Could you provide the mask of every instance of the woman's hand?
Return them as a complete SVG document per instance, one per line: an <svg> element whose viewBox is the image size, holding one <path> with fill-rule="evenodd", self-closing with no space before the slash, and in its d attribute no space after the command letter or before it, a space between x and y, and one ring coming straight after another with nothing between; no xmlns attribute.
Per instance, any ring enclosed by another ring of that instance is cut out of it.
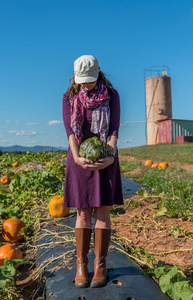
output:
<svg viewBox="0 0 193 300"><path fill-rule="evenodd" d="M91 170L90 171L97 169L95 167L95 164L90 160L82 157L78 157L75 159L75 163L82 167L83 168L87 170Z"/></svg>
<svg viewBox="0 0 193 300"><path fill-rule="evenodd" d="M85 158L79 157L76 158L75 163L82 167L83 168L90 171L101 170L107 167L113 163L114 162L114 158L112 155L111 157L107 157L99 160L99 161L95 163L90 160Z"/></svg>
<svg viewBox="0 0 193 300"><path fill-rule="evenodd" d="M113 163L115 159L113 156L109 156L111 157L106 157L102 159L99 159L99 161L95 163L96 168L97 170L101 170L107 167Z"/></svg>

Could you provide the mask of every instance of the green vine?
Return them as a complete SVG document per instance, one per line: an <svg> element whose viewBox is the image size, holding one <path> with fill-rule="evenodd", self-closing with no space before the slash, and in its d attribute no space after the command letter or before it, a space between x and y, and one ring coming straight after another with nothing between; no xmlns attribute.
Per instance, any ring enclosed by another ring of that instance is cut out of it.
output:
<svg viewBox="0 0 193 300"><path fill-rule="evenodd" d="M170 266L161 261L159 261L157 265L152 268L149 268L143 271L143 274L148 274L153 277L154 277L158 280L160 288L161 288L162 292L166 293L174 300L193 300L193 288L191 285L192 279L188 277L186 277L182 271L178 270L178 266Z"/></svg>

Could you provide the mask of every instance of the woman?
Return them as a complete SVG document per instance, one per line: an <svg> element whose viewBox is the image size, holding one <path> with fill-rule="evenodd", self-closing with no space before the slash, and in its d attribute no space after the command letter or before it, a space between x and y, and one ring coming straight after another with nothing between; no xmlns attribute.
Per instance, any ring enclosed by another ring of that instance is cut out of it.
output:
<svg viewBox="0 0 193 300"><path fill-rule="evenodd" d="M105 285L107 281L107 273L105 260L107 255L111 232L110 215L110 207L114 204L123 204L123 200L121 184L121 180L117 150L117 140L120 121L120 109L119 96L117 91L113 89L112 84L108 81L100 70L98 62L94 56L88 55L83 55L74 62L74 73L71 86L64 95L63 100L63 118L66 131L69 141L66 170L64 192L64 207L77 207L77 216L75 228L76 247L77 255L77 270L74 284L78 287L88 287L88 271L87 266L88 260L87 256L89 249L92 227L92 214L93 210L95 214L94 239L95 249L94 276L90 285L92 287L100 287ZM95 163L88 159L79 157L79 146L84 140L97 135L101 140L105 141L111 150L111 155L102 159Z"/></svg>

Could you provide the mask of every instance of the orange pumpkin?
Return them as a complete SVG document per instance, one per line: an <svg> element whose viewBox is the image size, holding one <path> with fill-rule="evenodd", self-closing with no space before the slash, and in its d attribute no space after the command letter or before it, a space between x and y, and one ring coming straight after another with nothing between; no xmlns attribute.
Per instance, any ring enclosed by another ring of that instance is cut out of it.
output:
<svg viewBox="0 0 193 300"><path fill-rule="evenodd" d="M7 175L3 175L5 176L2 176L0 182L1 180L1 184L6 185L4 184L9 184L11 180L10 179Z"/></svg>
<svg viewBox="0 0 193 300"><path fill-rule="evenodd" d="M146 166L151 166L153 163L153 161L151 160L146 160L144 164Z"/></svg>
<svg viewBox="0 0 193 300"><path fill-rule="evenodd" d="M49 212L52 217L59 218L57 217L61 218L67 216L70 210L70 208L69 207L65 207L63 206L64 198L63 196L57 195L50 200L49 205Z"/></svg>
<svg viewBox="0 0 193 300"><path fill-rule="evenodd" d="M5 240L9 242L17 242L23 239L25 234L27 233L27 229L26 225L22 220L15 218L9 218L3 222L2 229L2 235ZM24 234L21 233L24 232Z"/></svg>
<svg viewBox="0 0 193 300"><path fill-rule="evenodd" d="M14 259L22 259L23 257L22 253L19 248L18 248L12 244L7 244L0 247L0 266L3 266L4 264L4 259L7 258L11 260ZM16 268L17 268L20 266L18 265L13 266Z"/></svg>
<svg viewBox="0 0 193 300"><path fill-rule="evenodd" d="M17 161L13 163L12 166L13 167L18 167L19 165L19 163Z"/></svg>
<svg viewBox="0 0 193 300"><path fill-rule="evenodd" d="M151 166L151 168L157 168L158 166L158 164L157 163L153 163Z"/></svg>
<svg viewBox="0 0 193 300"><path fill-rule="evenodd" d="M159 163L159 170L162 169L164 169L168 167L168 163L166 162L163 162Z"/></svg>

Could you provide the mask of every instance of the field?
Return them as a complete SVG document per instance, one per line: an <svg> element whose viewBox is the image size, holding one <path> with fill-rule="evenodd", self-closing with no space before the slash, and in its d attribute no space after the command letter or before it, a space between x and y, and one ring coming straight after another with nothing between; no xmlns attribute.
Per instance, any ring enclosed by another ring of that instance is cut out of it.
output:
<svg viewBox="0 0 193 300"><path fill-rule="evenodd" d="M0 299L7 299L11 300L16 299L40 299L44 281L41 277L41 269L37 269L35 265L36 252L37 250L36 244L40 230L54 220L50 215L48 209L48 205L51 198L56 195L63 195L63 185L65 173L65 166L63 162L66 158L61 158L62 152L49 152L31 153L27 152L18 154L12 153L13 154L6 153L0 156L0 176L7 175L10 179L10 183L4 185L0 184L0 214L1 224L6 220L10 218L16 218L24 221L28 229L27 233L24 240L14 243L23 253L24 259L19 261L20 266L17 272L14 267L14 261L7 261L4 266L0 267ZM5 245L6 241L0 236L1 245ZM20 163L16 168L11 165L16 162Z"/></svg>
<svg viewBox="0 0 193 300"><path fill-rule="evenodd" d="M192 258L193 246L193 145L189 144L182 145L166 145L146 146L119 150L120 168L123 176L128 177L149 187L151 192L142 189L131 198L125 200L124 206L114 206L111 210L111 217L113 233L111 239L122 246L121 250L134 260L159 284L162 291L167 293L173 300L193 300L193 262ZM16 218L21 219L26 223L28 230L24 240L15 243L23 253L24 259L19 261L21 265L17 270L13 267L16 262L7 260L4 266L0 268L0 299L36 299L40 300L43 283L40 270L36 268L35 263L36 244L39 231L51 222L58 222L49 215L48 204L53 195L62 195L65 172L64 158L61 158L62 152L50 152L30 153L3 154L0 158L0 176L7 175L11 180L10 184L0 185L0 223L9 218ZM165 161L170 165L166 168L161 170L144 166L144 161L148 159L158 163ZM0 241L2 246L7 243L1 236ZM13 167L12 164L16 161L20 162L18 167ZM37 281L40 288L37 291Z"/></svg>

